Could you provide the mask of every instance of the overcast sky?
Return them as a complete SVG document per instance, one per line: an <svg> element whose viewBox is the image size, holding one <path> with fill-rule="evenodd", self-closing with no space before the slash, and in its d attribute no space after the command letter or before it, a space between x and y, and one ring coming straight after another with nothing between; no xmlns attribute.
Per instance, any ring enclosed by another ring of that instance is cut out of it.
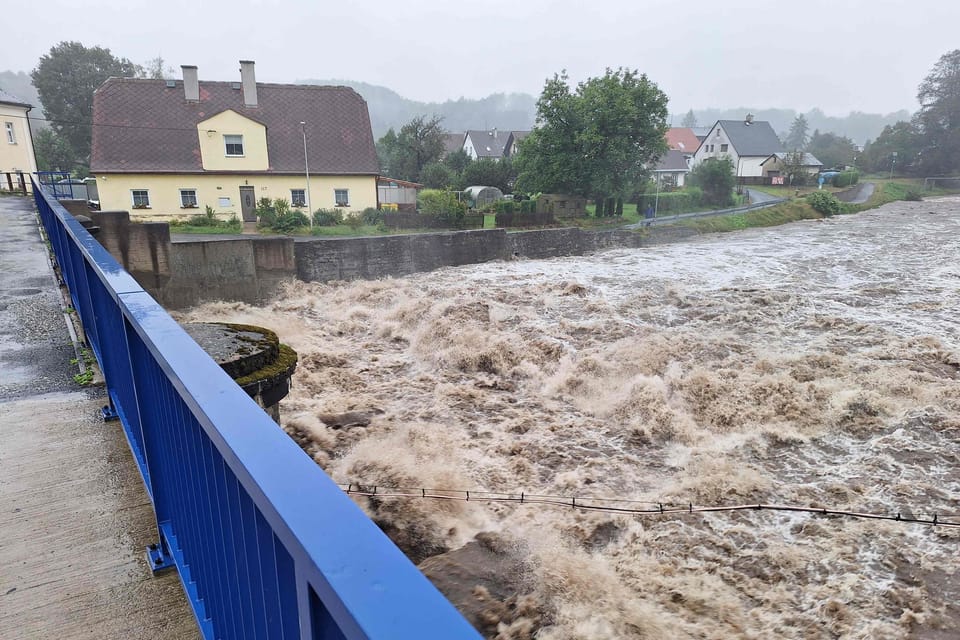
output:
<svg viewBox="0 0 960 640"><path fill-rule="evenodd" d="M674 114L691 108L778 107L805 110L817 106L833 116L851 111L882 112L916 108L916 86L943 53L960 46L960 3L956 0L813 0L760 2L692 0L424 0L388 1L228 0L49 0L17 4L0 37L0 70L30 71L53 44L66 39L110 48L114 54L141 63L160 55L178 71L181 64L198 64L201 80L238 80L238 59L254 59L258 81L289 82L304 78L347 79L388 86L407 98L436 101L516 91L538 95L546 78L566 67L573 81L601 74L606 67L628 66L644 72L667 93Z"/></svg>

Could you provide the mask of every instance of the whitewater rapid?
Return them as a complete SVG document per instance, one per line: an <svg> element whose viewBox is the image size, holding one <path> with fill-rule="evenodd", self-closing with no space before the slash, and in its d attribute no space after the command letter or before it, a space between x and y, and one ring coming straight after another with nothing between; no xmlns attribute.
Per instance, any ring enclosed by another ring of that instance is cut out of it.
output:
<svg viewBox="0 0 960 640"><path fill-rule="evenodd" d="M856 215L708 236L672 245L551 260L496 262L373 282L292 285L267 307L215 302L183 314L184 320L244 322L270 327L301 354L292 392L282 406L283 426L338 483L542 494L708 505L762 502L893 513L960 515L960 198L896 204ZM359 502L415 562L462 546L480 532L498 532L524 569L515 586L526 599L483 630L496 638L951 638L960 625L959 531L946 528L805 514L750 511L715 515L630 516L525 505L357 497ZM370 424L343 429L327 427L320 416L359 411Z"/></svg>

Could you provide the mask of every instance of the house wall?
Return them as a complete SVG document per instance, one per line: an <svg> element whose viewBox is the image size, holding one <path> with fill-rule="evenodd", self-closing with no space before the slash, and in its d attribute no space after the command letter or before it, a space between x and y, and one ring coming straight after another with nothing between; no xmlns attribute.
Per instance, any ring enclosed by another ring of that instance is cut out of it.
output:
<svg viewBox="0 0 960 640"><path fill-rule="evenodd" d="M739 161L739 157L722 127L719 123L715 124L694 155L691 167L709 158L719 158L725 156L729 157L737 168ZM721 145L727 144L729 149L725 152L721 152ZM713 151L708 150L713 146Z"/></svg>
<svg viewBox="0 0 960 640"><path fill-rule="evenodd" d="M462 149L471 159L475 160L477 159L477 155L471 136L467 135L465 138Z"/></svg>
<svg viewBox="0 0 960 640"><path fill-rule="evenodd" d="M14 105L0 104L0 172L22 171L26 173L34 173L37 169L33 146L27 119L27 108ZM6 128L7 121L13 125L15 140L15 144L10 144L7 139Z"/></svg>
<svg viewBox="0 0 960 640"><path fill-rule="evenodd" d="M765 157L751 156L749 157L741 157L737 164L739 170L737 175L745 177L758 176L763 176L763 169L762 164L766 159Z"/></svg>
<svg viewBox="0 0 960 640"><path fill-rule="evenodd" d="M210 171L264 171L269 169L269 162L265 126L229 109L197 124L198 136L203 169ZM243 135L243 156L226 156L224 135Z"/></svg>
<svg viewBox="0 0 960 640"><path fill-rule="evenodd" d="M212 206L216 214L225 219L235 214L239 217L241 213L239 186L254 186L257 199L265 197L291 199L290 189L304 189L306 182L303 176L257 174L179 174L167 175L145 174L101 174L96 175L101 210L130 210L132 218L138 220L163 220L202 213L206 205ZM346 211L361 211L367 207L377 207L376 176L336 175L311 175L310 180L311 209L335 207L335 189L349 189L349 206L342 209ZM150 209L132 209L132 189L148 189L150 202ZM180 189L196 189L199 208L185 209L181 207ZM229 204L218 202L221 197L230 198Z"/></svg>

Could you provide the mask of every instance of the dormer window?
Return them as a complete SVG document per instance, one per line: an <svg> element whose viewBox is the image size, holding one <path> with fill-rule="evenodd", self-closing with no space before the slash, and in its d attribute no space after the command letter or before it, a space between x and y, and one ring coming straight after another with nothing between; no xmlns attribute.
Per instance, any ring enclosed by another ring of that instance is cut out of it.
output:
<svg viewBox="0 0 960 640"><path fill-rule="evenodd" d="M224 135L225 153L227 157L239 157L244 155L243 142L243 135Z"/></svg>

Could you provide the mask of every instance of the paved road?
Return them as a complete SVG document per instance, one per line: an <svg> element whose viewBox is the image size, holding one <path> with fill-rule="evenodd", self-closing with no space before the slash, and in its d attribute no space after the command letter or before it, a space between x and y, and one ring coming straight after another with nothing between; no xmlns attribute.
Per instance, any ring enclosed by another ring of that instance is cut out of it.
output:
<svg viewBox="0 0 960 640"><path fill-rule="evenodd" d="M871 197L875 190L875 184L870 182L865 182L857 185L837 195L839 199L850 204L862 204L867 202Z"/></svg>
<svg viewBox="0 0 960 640"><path fill-rule="evenodd" d="M759 190L753 189L746 189L748 199L751 204L758 204L772 202L778 202L783 200L783 198L778 196L774 196Z"/></svg>
<svg viewBox="0 0 960 640"><path fill-rule="evenodd" d="M197 628L175 572L153 578L144 559L144 546L155 541L156 532L152 508L118 422L102 423L98 410L105 402L102 389L80 387L74 382L73 345L60 305L60 295L39 231L31 199L0 196L0 638L6 640L59 638L161 638L166 639L197 638Z"/></svg>

